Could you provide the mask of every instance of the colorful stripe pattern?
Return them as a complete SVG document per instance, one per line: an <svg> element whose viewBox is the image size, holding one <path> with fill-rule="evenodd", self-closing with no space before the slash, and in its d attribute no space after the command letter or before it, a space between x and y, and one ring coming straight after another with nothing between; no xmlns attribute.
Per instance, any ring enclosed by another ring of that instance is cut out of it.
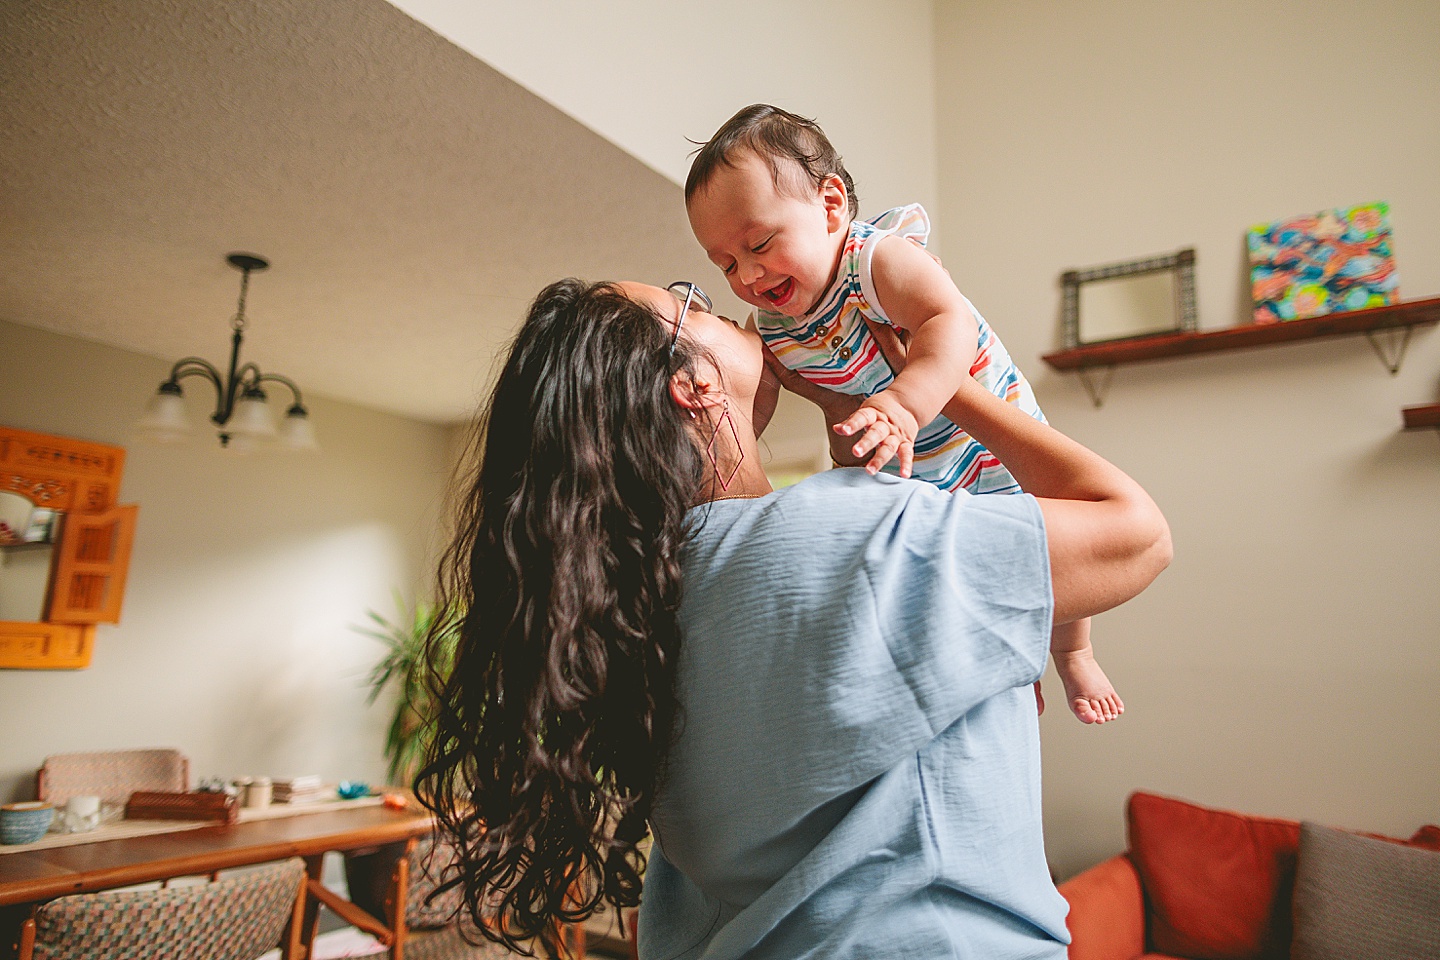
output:
<svg viewBox="0 0 1440 960"><path fill-rule="evenodd" d="M929 234L929 218L919 204L889 210L872 220L852 222L837 277L814 310L801 319L765 310L756 311L757 328L771 350L786 366L816 384L845 394L868 397L888 387L895 377L866 326L866 319L894 326L866 291L874 291L869 272L870 256L878 239L894 233L924 246ZM949 491L962 488L974 494L1019 492L1020 487L997 458L947 418L940 416L920 429L916 439L913 476ZM987 322L966 298L979 327L976 359L969 374L993 392L1040 421L1045 421L1032 390ZM883 469L897 473L898 464L893 461Z"/></svg>

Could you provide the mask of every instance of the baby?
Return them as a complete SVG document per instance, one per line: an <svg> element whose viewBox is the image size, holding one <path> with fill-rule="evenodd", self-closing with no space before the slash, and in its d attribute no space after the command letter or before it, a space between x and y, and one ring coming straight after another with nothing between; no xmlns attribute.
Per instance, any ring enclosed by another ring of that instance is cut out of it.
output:
<svg viewBox="0 0 1440 960"><path fill-rule="evenodd" d="M873 473L883 467L942 487L979 494L1020 492L1019 485L997 459L942 413L966 375L1043 422L1044 418L1031 389L991 329L925 247L929 221L920 205L896 208L870 221L860 221L854 183L822 130L811 121L769 105L753 105L738 112L696 154L684 189L690 225L709 258L724 272L734 293L757 310L753 321L774 356L788 369L824 388L866 398L857 412L834 428L841 436L861 435L852 452L859 458L874 451L866 467ZM1050 648L1071 709L1083 723L1101 723L1118 718L1124 705L1093 656L1088 619L1055 627ZM893 327L909 347L902 369L895 374L869 324Z"/></svg>

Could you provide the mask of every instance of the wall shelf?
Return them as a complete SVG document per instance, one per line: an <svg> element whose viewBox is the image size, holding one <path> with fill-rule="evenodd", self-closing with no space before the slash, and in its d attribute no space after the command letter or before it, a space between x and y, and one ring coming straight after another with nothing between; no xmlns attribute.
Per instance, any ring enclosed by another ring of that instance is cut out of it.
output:
<svg viewBox="0 0 1440 960"><path fill-rule="evenodd" d="M1045 362L1058 371L1078 371L1097 406L1102 402L1104 390L1086 376L1098 368L1108 368L1147 361L1227 351L1315 339L1362 334L1366 335L1390 372L1397 372L1413 327L1440 323L1440 297L1336 314L1313 318L1266 324L1251 324L1216 330L1151 335L1076 347L1044 355ZM1375 334L1388 330L1397 337L1387 346Z"/></svg>
<svg viewBox="0 0 1440 960"><path fill-rule="evenodd" d="M1440 428L1440 403L1402 408L1402 412L1405 429Z"/></svg>

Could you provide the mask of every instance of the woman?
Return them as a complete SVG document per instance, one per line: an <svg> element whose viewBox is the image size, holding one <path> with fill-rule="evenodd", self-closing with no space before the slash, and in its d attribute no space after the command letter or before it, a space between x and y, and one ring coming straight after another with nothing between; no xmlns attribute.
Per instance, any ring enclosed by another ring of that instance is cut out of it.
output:
<svg viewBox="0 0 1440 960"><path fill-rule="evenodd" d="M1065 909L1045 866L1040 820L1038 724L1030 687L1043 669L1051 625L1098 613L1139 593L1169 561L1168 528L1149 496L1115 467L978 388L966 393L966 429L1003 461L1032 495L972 497L858 470L833 470L774 493L761 469L757 439L778 391L758 336L708 312L708 300L694 286L590 285L567 279L541 292L515 341L484 418L486 427L459 533L444 562L446 600L464 613L434 750L416 788L459 844L466 903L493 938L517 946L600 905L634 906L645 867L639 942L642 957L1064 957ZM875 440L864 432L838 442L845 457L864 457ZM852 413L844 400L815 395L834 424ZM656 839L647 867L636 846L650 830Z"/></svg>

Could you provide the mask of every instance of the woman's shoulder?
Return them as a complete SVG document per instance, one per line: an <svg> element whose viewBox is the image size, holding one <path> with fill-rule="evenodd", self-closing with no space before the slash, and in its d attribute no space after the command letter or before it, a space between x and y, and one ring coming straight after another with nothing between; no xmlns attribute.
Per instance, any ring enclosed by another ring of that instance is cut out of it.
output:
<svg viewBox="0 0 1440 960"><path fill-rule="evenodd" d="M797 550L800 540L823 540L835 547L840 537L874 529L885 515L904 510L911 497L948 496L928 485L883 474L873 476L860 468L838 468L817 473L759 498L719 499L691 509L693 544L712 544L727 553L737 547L750 554L771 544L787 550Z"/></svg>
<svg viewBox="0 0 1440 960"><path fill-rule="evenodd" d="M838 467L817 473L771 494L772 504L783 512L814 511L849 517L870 512L891 510L915 497L926 498L943 493L930 485L883 473L874 475L859 467Z"/></svg>
<svg viewBox="0 0 1440 960"><path fill-rule="evenodd" d="M1033 497L1021 495L975 497L963 491L947 492L925 482L885 474L872 475L860 467L825 470L761 498L749 500L723 500L699 507L699 531L710 527L712 536L743 531L743 541L752 544L774 541L795 548L797 538L822 539L833 549L843 540L867 541L877 536L887 539L900 537L912 543L939 536L946 537L961 527L976 533L996 524L1035 528L1043 538L1043 518Z"/></svg>

